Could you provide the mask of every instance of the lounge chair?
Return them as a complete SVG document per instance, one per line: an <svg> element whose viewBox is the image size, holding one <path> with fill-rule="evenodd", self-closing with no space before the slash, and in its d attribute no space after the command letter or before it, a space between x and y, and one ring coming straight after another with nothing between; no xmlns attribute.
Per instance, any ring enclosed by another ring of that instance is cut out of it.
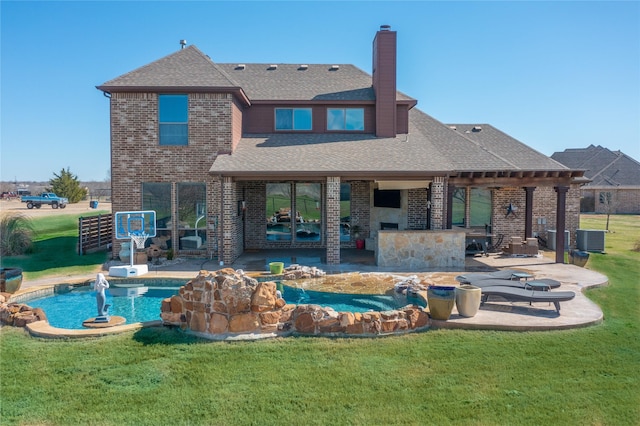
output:
<svg viewBox="0 0 640 426"><path fill-rule="evenodd" d="M558 313L560 312L560 302L572 300L575 296L575 293L571 291L564 291L560 292L554 291L543 291L527 290L518 288L502 286L492 286L488 287L483 287L482 290L481 304L486 303L490 297L495 296L500 297L508 301L542 302L548 302L553 303Z"/></svg>
<svg viewBox="0 0 640 426"><path fill-rule="evenodd" d="M513 278L515 274L522 274L522 271L516 270L508 269L506 270L500 270L492 272L482 273L474 273L459 275L455 277L456 280L464 284L471 284L475 281L486 279L500 279L509 280Z"/></svg>
<svg viewBox="0 0 640 426"><path fill-rule="evenodd" d="M561 286L561 282L551 279L536 279L528 281L522 281L506 279L480 279L482 280L473 281L469 284L480 288L498 286L535 290L544 290L557 288Z"/></svg>

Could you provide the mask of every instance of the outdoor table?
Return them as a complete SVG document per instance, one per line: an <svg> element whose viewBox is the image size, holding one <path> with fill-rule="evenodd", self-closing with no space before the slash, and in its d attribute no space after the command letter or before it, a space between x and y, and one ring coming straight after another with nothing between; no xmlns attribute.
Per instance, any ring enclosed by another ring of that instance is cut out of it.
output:
<svg viewBox="0 0 640 426"><path fill-rule="evenodd" d="M519 280L524 278L525 280L525 281L534 276L532 275L527 273L521 272L523 273L513 273L511 277L512 280Z"/></svg>
<svg viewBox="0 0 640 426"><path fill-rule="evenodd" d="M543 282L537 281L529 281L525 282L525 289L529 289L535 291L550 291L550 286L547 284ZM532 304L530 301L530 305Z"/></svg>

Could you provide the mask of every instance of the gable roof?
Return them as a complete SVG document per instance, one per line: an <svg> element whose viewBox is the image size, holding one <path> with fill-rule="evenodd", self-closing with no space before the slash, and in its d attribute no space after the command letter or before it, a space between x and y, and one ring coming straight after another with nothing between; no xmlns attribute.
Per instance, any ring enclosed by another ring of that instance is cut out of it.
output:
<svg viewBox="0 0 640 426"><path fill-rule="evenodd" d="M413 177L423 177L427 174L434 175L467 176L471 173L503 173L507 175L529 172L558 172L577 175L561 164L519 142L490 126L485 124L487 138L469 135L455 130L415 108L409 111L409 133L392 138L378 138L370 134L258 134L244 135L232 154L218 155L209 172L223 175L250 176L322 176L334 174L343 176L408 178ZM457 125L470 127L474 125Z"/></svg>
<svg viewBox="0 0 640 426"><path fill-rule="evenodd" d="M193 88L197 87L218 88L236 88L240 86L235 82L207 56L199 50L196 46L192 45L134 70L102 84L98 89L111 92L118 91L131 91L136 89L165 88Z"/></svg>
<svg viewBox="0 0 640 426"><path fill-rule="evenodd" d="M130 91L183 91L187 89L195 91L240 91L252 101L324 101L375 102L371 76L353 65L315 64L303 66L295 64L243 64L215 63L195 46L191 45L165 57L106 82L96 88L107 92ZM413 106L418 102L401 92L397 92L397 100Z"/></svg>
<svg viewBox="0 0 640 426"><path fill-rule="evenodd" d="M562 152L556 152L550 157L569 167L574 168L585 169L585 177L593 181L586 186L640 186L640 163L632 158L619 151L612 151L601 146L590 145L589 147L576 149L567 149Z"/></svg>

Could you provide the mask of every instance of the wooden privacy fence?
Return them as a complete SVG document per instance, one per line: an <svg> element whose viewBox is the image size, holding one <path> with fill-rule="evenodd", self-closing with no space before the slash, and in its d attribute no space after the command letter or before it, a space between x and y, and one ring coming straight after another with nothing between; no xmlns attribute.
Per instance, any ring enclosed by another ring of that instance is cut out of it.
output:
<svg viewBox="0 0 640 426"><path fill-rule="evenodd" d="M79 217L79 227L78 254L81 255L88 253L107 249L112 242L113 232L113 216L110 214L102 214L97 216L83 217Z"/></svg>

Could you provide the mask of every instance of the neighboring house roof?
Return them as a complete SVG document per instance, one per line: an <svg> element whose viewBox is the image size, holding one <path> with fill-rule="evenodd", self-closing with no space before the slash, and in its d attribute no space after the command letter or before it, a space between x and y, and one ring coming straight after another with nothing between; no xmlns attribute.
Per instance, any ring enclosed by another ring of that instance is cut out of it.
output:
<svg viewBox="0 0 640 426"><path fill-rule="evenodd" d="M619 151L612 151L601 146L590 145L588 148L568 149L562 152L556 152L550 157L571 168L581 169L585 169L585 176L592 181L588 186L640 186L640 163L632 158Z"/></svg>
<svg viewBox="0 0 640 426"><path fill-rule="evenodd" d="M465 174L469 172L492 173L503 172L509 175L515 172L544 171L570 173L568 168L488 125L483 125L486 137L474 136L455 130L417 109L412 109L409 113L409 133L399 135L395 138L378 138L369 134L278 134L244 135L232 154L218 156L210 170L214 173L250 176L301 175L326 175L332 173L344 176L372 176L419 177L427 173L435 175ZM471 128L475 125L457 125L461 128Z"/></svg>

